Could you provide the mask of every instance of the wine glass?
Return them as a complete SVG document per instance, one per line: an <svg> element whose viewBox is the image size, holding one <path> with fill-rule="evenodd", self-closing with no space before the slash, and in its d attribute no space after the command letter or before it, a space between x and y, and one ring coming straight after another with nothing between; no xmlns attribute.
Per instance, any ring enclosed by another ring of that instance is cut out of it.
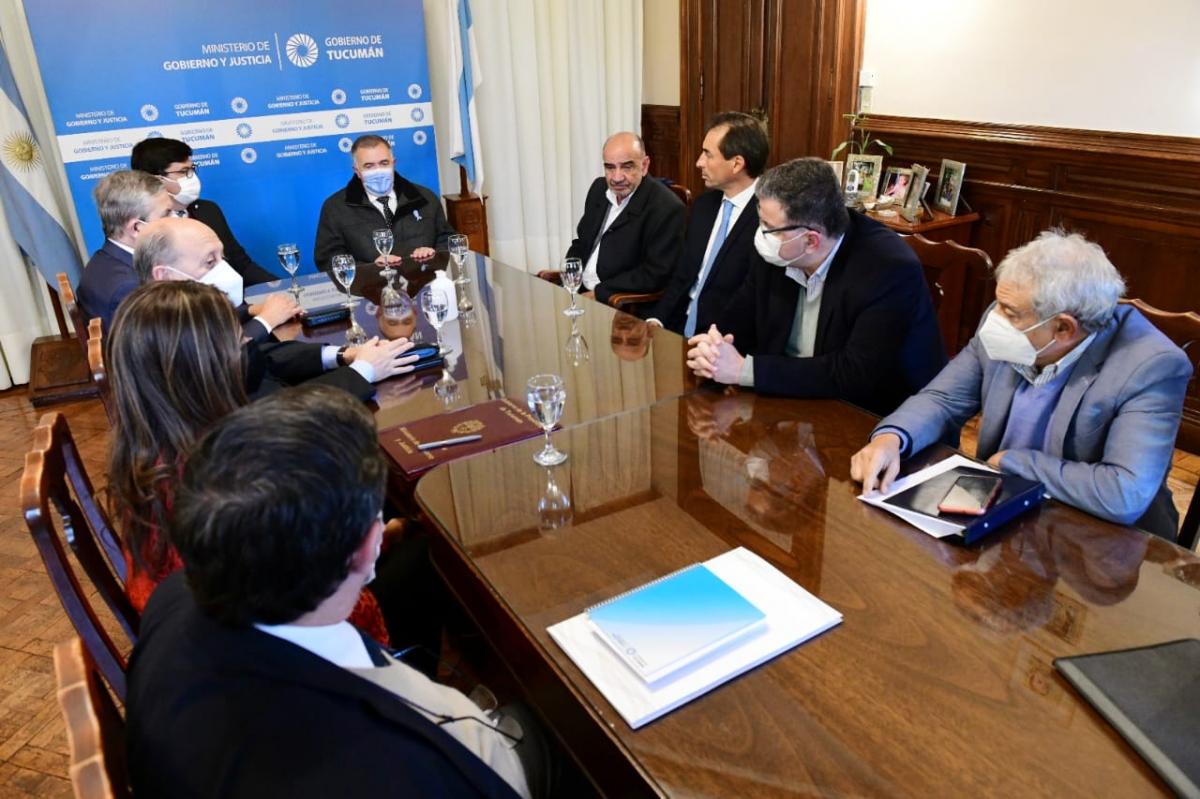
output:
<svg viewBox="0 0 1200 799"><path fill-rule="evenodd" d="M551 374L541 374L530 378L527 383L527 404L530 411L543 429L545 437L545 447L533 456L534 461L543 466L553 466L563 463L568 456L554 447L550 435L551 430L559 421L563 411L566 395L562 380L559 376Z"/></svg>
<svg viewBox="0 0 1200 799"><path fill-rule="evenodd" d="M462 234L454 234L449 237L448 242L449 251L457 267L457 276L454 282L459 285L464 285L470 282L465 271L465 262L466 258L469 253L469 240L467 236Z"/></svg>
<svg viewBox="0 0 1200 799"><path fill-rule="evenodd" d="M332 257L331 268L335 278L342 286L347 294L346 308L350 311L351 321L351 326L346 335L347 342L352 345L359 345L366 341L365 331L357 322L354 316L355 301L351 291L356 272L356 262L353 256L349 254L339 254Z"/></svg>
<svg viewBox="0 0 1200 799"><path fill-rule="evenodd" d="M381 274L389 284L396 273L387 257L390 256L394 246L394 235L392 230L387 228L376 229L372 233L372 237L374 245L381 257L385 257L385 264L381 269Z"/></svg>
<svg viewBox="0 0 1200 799"><path fill-rule="evenodd" d="M453 405L458 399L460 395L459 383L453 377L448 369L443 368L441 376L434 386L435 395L440 399L447 408Z"/></svg>
<svg viewBox="0 0 1200 799"><path fill-rule="evenodd" d="M294 243L286 243L278 245L277 254L280 264L291 277L291 284L290 291L298 303L302 291L297 282L296 276L300 263L298 246Z"/></svg>
<svg viewBox="0 0 1200 799"><path fill-rule="evenodd" d="M578 306L576 302L576 296L582 286L584 267L581 259L572 257L564 260L561 272L562 286L570 293L571 301L570 307L564 310L564 314L570 317L575 317L583 313L584 309Z"/></svg>
<svg viewBox="0 0 1200 799"><path fill-rule="evenodd" d="M441 292L428 289L421 295L421 308L430 324L435 329L437 346L439 354L446 355L449 351L442 342L441 331L442 326L448 315L449 309L449 303L447 297Z"/></svg>
<svg viewBox="0 0 1200 799"><path fill-rule="evenodd" d="M572 365L577 367L590 360L589 346L578 326L578 319L572 319L572 327L565 345L565 352Z"/></svg>

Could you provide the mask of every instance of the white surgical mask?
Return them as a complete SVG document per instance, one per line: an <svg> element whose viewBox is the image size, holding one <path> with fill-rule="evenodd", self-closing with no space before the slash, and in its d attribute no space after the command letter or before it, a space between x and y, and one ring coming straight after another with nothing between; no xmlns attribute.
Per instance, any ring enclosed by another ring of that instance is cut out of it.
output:
<svg viewBox="0 0 1200 799"><path fill-rule="evenodd" d="M164 264L164 268L182 276L186 279L213 286L225 293L233 305L237 307L243 303L243 277L223 259L215 265L201 278L197 279L181 270Z"/></svg>
<svg viewBox="0 0 1200 799"><path fill-rule="evenodd" d="M388 194L392 191L394 179L394 171L390 168L376 168L378 169L365 170L362 174L362 182L371 193L377 196L382 196Z"/></svg>
<svg viewBox="0 0 1200 799"><path fill-rule="evenodd" d="M180 178L175 181L180 187L179 192L174 195L174 199L183 206L188 206L199 199L201 190L201 181L198 174L194 174L189 177Z"/></svg>
<svg viewBox="0 0 1200 799"><path fill-rule="evenodd" d="M774 235L768 235L763 232L763 228L759 226L756 231L754 241L757 252L766 262L776 266L787 267L792 265L801 258L803 254L791 259L784 259L779 255L784 242Z"/></svg>
<svg viewBox="0 0 1200 799"><path fill-rule="evenodd" d="M1025 334L1051 321L1054 315L1023 330L1018 330L997 310L993 310L978 331L978 335L990 359L1030 367L1034 366L1037 357L1054 343L1053 339L1040 349L1035 349Z"/></svg>

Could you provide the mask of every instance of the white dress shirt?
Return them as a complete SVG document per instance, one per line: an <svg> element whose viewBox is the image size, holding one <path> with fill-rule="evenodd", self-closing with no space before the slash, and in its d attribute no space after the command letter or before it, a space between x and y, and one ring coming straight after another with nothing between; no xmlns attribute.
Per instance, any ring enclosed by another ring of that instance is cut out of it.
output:
<svg viewBox="0 0 1200 799"><path fill-rule="evenodd" d="M696 279L688 293L689 299L694 299L701 289L707 277L707 273L711 266L709 262L711 252L720 227L723 208L719 208L717 216L714 221L701 263L701 269ZM722 207L726 198L732 205L726 233L726 240L736 224L741 214L754 195L758 181L757 177L747 188L732 197L723 198Z"/></svg>
<svg viewBox="0 0 1200 799"><path fill-rule="evenodd" d="M372 193L368 190L366 191L369 202L378 210L386 223L386 216L384 213L383 205L380 201L380 197L385 196L389 198L390 210L394 216L398 206L398 202L394 187L388 194L377 196Z"/></svg>
<svg viewBox="0 0 1200 799"><path fill-rule="evenodd" d="M622 201L618 201L614 193L609 188L606 192L606 197L610 205L605 221L597 237L591 252L585 264L583 284L585 290L592 291L601 282L597 272L597 265L599 252L604 234L627 206L637 189L632 192Z"/></svg>

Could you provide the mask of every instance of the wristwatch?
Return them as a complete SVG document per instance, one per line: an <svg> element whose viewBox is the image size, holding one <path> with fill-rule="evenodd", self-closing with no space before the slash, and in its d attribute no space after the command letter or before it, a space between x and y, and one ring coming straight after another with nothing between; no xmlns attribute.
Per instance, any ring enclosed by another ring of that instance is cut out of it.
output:
<svg viewBox="0 0 1200 799"><path fill-rule="evenodd" d="M343 367L348 366L350 362L346 359L346 353L349 348L349 345L344 345L339 347L336 353L336 359L337 365Z"/></svg>

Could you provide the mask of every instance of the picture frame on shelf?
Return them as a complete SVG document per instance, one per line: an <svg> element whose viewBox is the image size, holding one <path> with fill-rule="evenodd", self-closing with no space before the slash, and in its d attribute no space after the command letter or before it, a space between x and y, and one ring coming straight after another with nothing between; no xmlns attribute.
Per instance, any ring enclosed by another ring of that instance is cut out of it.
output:
<svg viewBox="0 0 1200 799"><path fill-rule="evenodd" d="M859 154L847 156L845 165L847 184L852 172L858 176L859 194L863 199L871 199L875 197L882 172L883 155L865 155Z"/></svg>
<svg viewBox="0 0 1200 799"><path fill-rule="evenodd" d="M922 199L927 186L929 169L920 164L913 163L911 168L913 175L903 205L905 217L914 219L918 217Z"/></svg>
<svg viewBox="0 0 1200 799"><path fill-rule="evenodd" d="M934 196L934 208L955 217L965 172L965 163L943 158L939 175L937 192Z"/></svg>
<svg viewBox="0 0 1200 799"><path fill-rule="evenodd" d="M838 185L844 187L844 182L843 178L844 170L843 171L844 161L827 161L834 173L838 182Z"/></svg>
<svg viewBox="0 0 1200 799"><path fill-rule="evenodd" d="M890 197L896 206L902 206L907 198L912 182L913 170L908 168L892 166L887 168L884 178L879 190L879 198Z"/></svg>

